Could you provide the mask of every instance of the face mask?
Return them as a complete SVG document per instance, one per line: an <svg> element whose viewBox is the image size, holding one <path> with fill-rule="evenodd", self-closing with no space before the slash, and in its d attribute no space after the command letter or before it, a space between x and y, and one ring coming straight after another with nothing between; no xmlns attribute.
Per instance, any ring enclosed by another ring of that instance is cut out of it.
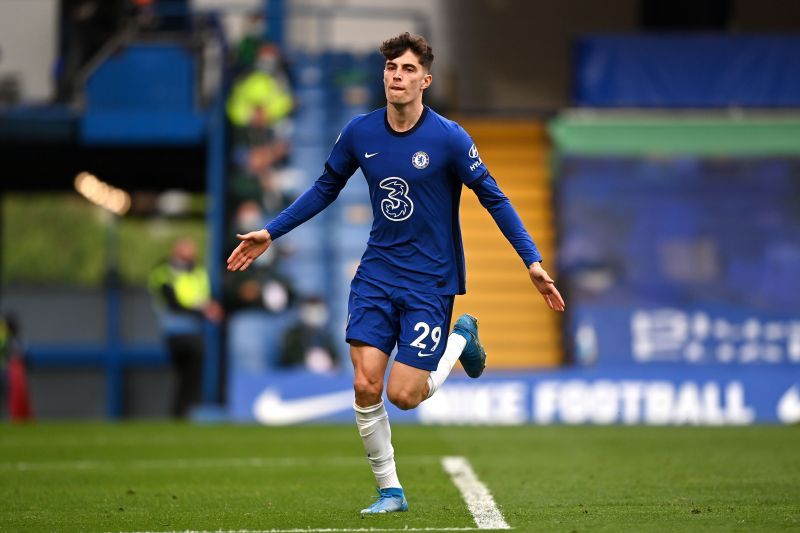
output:
<svg viewBox="0 0 800 533"><path fill-rule="evenodd" d="M256 266L264 268L269 267L275 263L277 258L277 246L273 245L268 248L265 252L255 259L254 263Z"/></svg>
<svg viewBox="0 0 800 533"><path fill-rule="evenodd" d="M288 290L281 284L274 281L269 281L262 287L262 301L266 309L273 312L281 312L288 306Z"/></svg>
<svg viewBox="0 0 800 533"><path fill-rule="evenodd" d="M195 261L188 261L175 258L170 261L172 268L183 271L191 271L195 265Z"/></svg>
<svg viewBox="0 0 800 533"><path fill-rule="evenodd" d="M257 211L250 211L242 214L237 217L236 224L237 231L240 233L246 233L258 229L263 226L261 216Z"/></svg>
<svg viewBox="0 0 800 533"><path fill-rule="evenodd" d="M306 368L312 372L317 373L325 373L331 371L333 368L333 359L328 351L319 347L312 347L305 353L305 360Z"/></svg>
<svg viewBox="0 0 800 533"><path fill-rule="evenodd" d="M256 63L256 69L263 72L269 73L273 73L277 72L278 62L277 58L269 56L259 57Z"/></svg>
<svg viewBox="0 0 800 533"><path fill-rule="evenodd" d="M325 305L321 304L306 304L301 307L299 315L299 318L302 324L308 327L318 329L324 326L328 319L328 311Z"/></svg>

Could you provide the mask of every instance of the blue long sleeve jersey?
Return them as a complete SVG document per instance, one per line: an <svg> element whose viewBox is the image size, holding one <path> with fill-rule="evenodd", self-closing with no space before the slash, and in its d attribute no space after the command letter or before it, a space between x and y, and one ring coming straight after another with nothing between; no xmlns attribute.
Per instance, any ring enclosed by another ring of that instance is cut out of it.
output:
<svg viewBox="0 0 800 533"><path fill-rule="evenodd" d="M314 216L334 201L356 169L360 167L368 183L373 213L373 223L367 246L356 274L388 285L413 288L424 292L449 295L466 293L465 264L459 219L459 207L462 184L473 190L527 267L542 258L516 211L487 170L472 139L460 125L437 114L426 106L419 120L412 129L402 133L394 131L387 121L386 107L354 118L342 131L325 165L325 171L309 189L265 227L275 240Z"/></svg>

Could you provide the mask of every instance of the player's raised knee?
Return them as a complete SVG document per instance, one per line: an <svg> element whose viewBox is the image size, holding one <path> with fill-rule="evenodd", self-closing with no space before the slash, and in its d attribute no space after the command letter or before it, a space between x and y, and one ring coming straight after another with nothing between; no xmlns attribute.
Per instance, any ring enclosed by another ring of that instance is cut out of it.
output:
<svg viewBox="0 0 800 533"><path fill-rule="evenodd" d="M401 389L395 390L389 389L387 392L387 396L390 402L402 410L407 410L415 408L421 403L422 399L421 395L415 391L413 391L406 389Z"/></svg>

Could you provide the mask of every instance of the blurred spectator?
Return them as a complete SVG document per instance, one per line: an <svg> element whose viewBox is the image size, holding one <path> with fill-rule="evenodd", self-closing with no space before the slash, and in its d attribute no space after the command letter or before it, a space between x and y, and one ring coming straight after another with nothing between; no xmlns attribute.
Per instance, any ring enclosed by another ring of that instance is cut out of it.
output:
<svg viewBox="0 0 800 533"><path fill-rule="evenodd" d="M265 22L263 16L257 12L249 16L245 23L244 35L240 40L235 47L233 61L234 70L237 75L241 74L252 69L260 46L266 42L265 36L266 32Z"/></svg>
<svg viewBox="0 0 800 533"><path fill-rule="evenodd" d="M273 314L283 313L293 305L295 298L295 290L290 280L280 273L277 267L280 251L276 250L261 255L266 257L264 261L255 264L248 271L241 273L227 273L224 277L225 308L230 312L245 310L261 310Z"/></svg>
<svg viewBox="0 0 800 533"><path fill-rule="evenodd" d="M227 110L230 121L235 127L242 128L246 127L278 130L282 121L288 117L293 108L293 99L287 77L282 67L278 49L275 45L265 44L259 48L257 59L252 72L245 74L235 83L227 104Z"/></svg>
<svg viewBox="0 0 800 533"><path fill-rule="evenodd" d="M261 199L265 214L267 219L271 220L292 203L294 196L285 191L280 181L280 177L278 173L273 171L263 174L259 179L262 191L262 195Z"/></svg>
<svg viewBox="0 0 800 533"><path fill-rule="evenodd" d="M272 314L279 314L290 308L295 298L295 292L289 280L273 269L257 269L251 268L252 272L244 273L239 276L226 276L225 299L225 307L230 311L237 311L247 309L254 309L266 311Z"/></svg>
<svg viewBox="0 0 800 533"><path fill-rule="evenodd" d="M30 397L28 388L23 346L19 339L19 331L16 319L10 315L0 315L0 420L10 416L10 420L20 421L29 420L33 416Z"/></svg>
<svg viewBox="0 0 800 533"><path fill-rule="evenodd" d="M315 373L323 373L333 371L339 364L339 360L332 337L326 329L329 313L326 305L320 298L311 296L305 299L300 306L298 323L285 332L282 340L280 357L277 365L282 368L289 368L304 367L308 370Z"/></svg>
<svg viewBox="0 0 800 533"><path fill-rule="evenodd" d="M0 419L6 419L9 395L8 380L8 362L13 351L13 338L11 328L5 317L0 317Z"/></svg>
<svg viewBox="0 0 800 533"><path fill-rule="evenodd" d="M294 105L288 70L277 46L266 41L263 16L255 15L248 20L249 27L245 36L234 49L234 67L238 76L227 102L227 113L232 126L232 171L228 181L228 211L234 215L230 220L230 234L245 233L262 226L293 202L294 196L286 186L286 178L292 176L289 165L291 122L290 118ZM240 333L231 350L231 364L235 368L261 372L274 365L285 326L293 315L287 312L294 308L296 295L292 281L281 271L281 259L291 251L285 246L273 246L244 273L226 273L223 278L224 302L230 317L229 328ZM252 341L244 344L243 337Z"/></svg>
<svg viewBox="0 0 800 533"><path fill-rule="evenodd" d="M295 291L289 279L281 274L278 267L280 259L279 251L270 249L263 261L258 262L246 271L234 273L226 272L223 278L225 308L230 318L228 325L230 338L229 353L231 367L256 373L265 372L275 361L283 328L290 316L287 312L294 305Z"/></svg>
<svg viewBox="0 0 800 533"><path fill-rule="evenodd" d="M209 278L205 268L196 263L197 247L193 240L184 237L175 242L170 258L155 268L150 275L150 288L158 308L161 325L177 380L177 384L171 413L176 417L185 417L192 406L201 400L202 363L204 350L204 325L206 320L219 322L223 315L221 306L211 298Z"/></svg>
<svg viewBox="0 0 800 533"><path fill-rule="evenodd" d="M234 228L236 233L245 233L251 231L255 228L262 227L265 223L263 210L257 201L253 200L246 200L237 206L234 223Z"/></svg>
<svg viewBox="0 0 800 533"><path fill-rule="evenodd" d="M240 171L234 173L230 181L229 195L233 203L232 210L238 211L238 202L245 202L251 200L262 202L265 210L264 217L270 219L291 203L294 197L285 190L275 167L278 160L286 155L284 149L289 147L281 147L277 145L261 145L252 147L242 147L238 159L242 167ZM258 225L262 225L268 220L264 220ZM249 231L257 226L251 226Z"/></svg>
<svg viewBox="0 0 800 533"><path fill-rule="evenodd" d="M278 265L283 247L273 247L257 259L252 268L243 273L225 273L225 308L229 310L260 309L273 313L281 313L291 306L294 299L294 290L289 280L279 273ZM233 223L234 233L245 233L265 224L264 212L258 201L247 200L238 205ZM228 246L235 246L238 241L232 242Z"/></svg>

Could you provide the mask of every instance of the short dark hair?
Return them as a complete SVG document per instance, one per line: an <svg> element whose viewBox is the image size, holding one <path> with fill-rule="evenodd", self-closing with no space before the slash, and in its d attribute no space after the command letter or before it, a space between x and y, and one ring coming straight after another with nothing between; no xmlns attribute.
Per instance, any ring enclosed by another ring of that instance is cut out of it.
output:
<svg viewBox="0 0 800 533"><path fill-rule="evenodd" d="M423 36L413 35L408 32L405 32L397 36L386 40L380 45L380 51L387 61L395 59L401 55L407 50L411 50L425 69L430 70L434 57L431 47Z"/></svg>

